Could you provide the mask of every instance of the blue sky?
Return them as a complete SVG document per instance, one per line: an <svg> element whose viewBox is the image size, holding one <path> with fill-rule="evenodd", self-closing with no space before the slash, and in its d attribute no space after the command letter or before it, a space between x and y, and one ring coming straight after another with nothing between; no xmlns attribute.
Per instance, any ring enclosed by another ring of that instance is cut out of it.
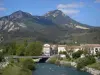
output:
<svg viewBox="0 0 100 75"><path fill-rule="evenodd" d="M86 24L94 26L100 26L100 0L0 0L0 16L3 16L11 14L13 12L20 10L31 13L33 15L42 15L48 12L49 11L57 9L61 10L67 15L68 15L75 20L80 22Z"/></svg>

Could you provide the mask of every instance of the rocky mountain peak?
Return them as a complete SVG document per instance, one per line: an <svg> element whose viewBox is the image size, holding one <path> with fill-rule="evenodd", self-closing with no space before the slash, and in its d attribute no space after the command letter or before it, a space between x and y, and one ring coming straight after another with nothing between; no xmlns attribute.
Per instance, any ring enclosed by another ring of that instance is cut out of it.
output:
<svg viewBox="0 0 100 75"><path fill-rule="evenodd" d="M11 19L20 19L25 17L29 17L32 16L32 15L26 12L24 12L20 10L18 11L17 11L13 13L8 17Z"/></svg>
<svg viewBox="0 0 100 75"><path fill-rule="evenodd" d="M54 17L61 16L65 16L65 14L60 10L52 10L54 11L50 11L43 16L47 17L52 16Z"/></svg>

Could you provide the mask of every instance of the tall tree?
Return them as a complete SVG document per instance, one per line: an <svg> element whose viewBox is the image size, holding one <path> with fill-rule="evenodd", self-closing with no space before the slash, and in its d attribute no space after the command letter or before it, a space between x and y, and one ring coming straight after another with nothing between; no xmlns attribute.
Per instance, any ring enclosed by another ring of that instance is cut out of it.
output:
<svg viewBox="0 0 100 75"><path fill-rule="evenodd" d="M42 51L42 43L40 42L34 42L30 43L26 49L25 55L26 53L26 55L30 55L33 56L31 55L37 56L41 55Z"/></svg>

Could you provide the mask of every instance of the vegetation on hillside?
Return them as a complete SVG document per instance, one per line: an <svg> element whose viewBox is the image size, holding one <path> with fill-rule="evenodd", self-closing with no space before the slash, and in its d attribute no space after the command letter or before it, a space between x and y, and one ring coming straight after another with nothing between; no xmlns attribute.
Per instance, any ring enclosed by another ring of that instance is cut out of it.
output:
<svg viewBox="0 0 100 75"><path fill-rule="evenodd" d="M35 42L28 43L26 39L24 42L19 44L20 43L17 43L14 41L7 44L5 44L3 50L4 48L4 54L7 55L13 55L24 56L28 55L29 56L37 56L41 55L42 51L42 43L37 41Z"/></svg>

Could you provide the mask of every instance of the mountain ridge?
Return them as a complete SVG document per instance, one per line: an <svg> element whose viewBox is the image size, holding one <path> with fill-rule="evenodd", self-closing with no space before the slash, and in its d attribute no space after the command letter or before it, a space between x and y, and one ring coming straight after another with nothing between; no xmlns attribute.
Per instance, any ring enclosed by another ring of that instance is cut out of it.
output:
<svg viewBox="0 0 100 75"><path fill-rule="evenodd" d="M82 24L72 19L68 16L63 13L62 11L58 10L54 10L49 12L42 16L34 16L26 12L24 12L20 10L15 12L10 15L6 16L0 18L0 30L3 34L2 35L6 36L5 33L6 35L7 33L7 37L11 38L9 39L20 38L21 36L30 38L30 37L34 39L35 40L49 40L59 42L63 40L66 40L66 42L71 41L72 43L73 38L75 36L76 37L75 33L76 34L80 34L79 35L84 33L88 33L90 34L91 29L95 27L91 26L89 26L85 24ZM8 33L10 34L8 36L7 32ZM7 38L5 39L10 40ZM16 36L15 34L16 32ZM74 35L73 37L73 35L74 33Z"/></svg>

